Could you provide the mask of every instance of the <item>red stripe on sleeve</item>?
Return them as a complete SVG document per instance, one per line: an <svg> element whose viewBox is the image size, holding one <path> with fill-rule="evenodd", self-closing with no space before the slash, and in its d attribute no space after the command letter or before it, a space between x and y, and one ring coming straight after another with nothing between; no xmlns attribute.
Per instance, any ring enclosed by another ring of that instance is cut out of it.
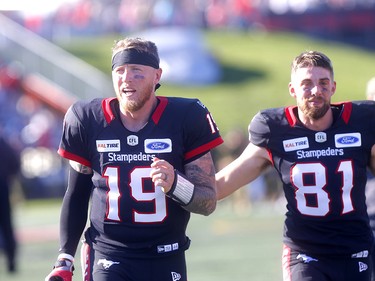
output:
<svg viewBox="0 0 375 281"><path fill-rule="evenodd" d="M198 155L206 152L223 143L224 142L222 138L220 137L218 137L218 138L195 149L186 153L185 156L185 160L188 160Z"/></svg>
<svg viewBox="0 0 375 281"><path fill-rule="evenodd" d="M91 168L91 162L79 156L69 152L61 148L58 149L58 154L63 157L69 160L72 160L77 162L83 165Z"/></svg>

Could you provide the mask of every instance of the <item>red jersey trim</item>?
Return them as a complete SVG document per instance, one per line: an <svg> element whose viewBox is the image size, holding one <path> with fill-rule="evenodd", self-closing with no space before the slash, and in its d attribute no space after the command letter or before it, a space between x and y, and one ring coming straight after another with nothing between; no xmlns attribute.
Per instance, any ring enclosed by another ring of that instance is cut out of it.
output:
<svg viewBox="0 0 375 281"><path fill-rule="evenodd" d="M72 160L77 162L88 167L91 167L91 162L79 156L69 152L61 148L59 148L57 152L58 152L59 155L69 160Z"/></svg>
<svg viewBox="0 0 375 281"><path fill-rule="evenodd" d="M342 118L345 123L348 124L352 111L352 103L350 102L345 102L341 103L338 103L343 105L343 109Z"/></svg>
<svg viewBox="0 0 375 281"><path fill-rule="evenodd" d="M188 160L198 155L208 151L221 144L224 142L221 136L212 141L201 146L193 150L186 153L185 156L185 160Z"/></svg>
<svg viewBox="0 0 375 281"><path fill-rule="evenodd" d="M115 117L112 111L110 104L112 101L113 100L117 98L113 97L111 98L109 98L103 99L102 104L102 108L105 119L108 124L112 122L111 121L115 119Z"/></svg>
<svg viewBox="0 0 375 281"><path fill-rule="evenodd" d="M295 106L289 106L291 107L286 107L285 109L285 113L287 120L290 125L290 126L294 127L296 124L297 123L297 119L295 115L294 114L294 109L297 107Z"/></svg>
<svg viewBox="0 0 375 281"><path fill-rule="evenodd" d="M270 150L267 148L268 155L271 162L274 167L273 155L271 151L272 150Z"/></svg>
<svg viewBox="0 0 375 281"><path fill-rule="evenodd" d="M158 98L160 102L156 109L155 110L152 116L152 119L155 124L159 124L158 123L168 103L168 99L165 97L156 97Z"/></svg>

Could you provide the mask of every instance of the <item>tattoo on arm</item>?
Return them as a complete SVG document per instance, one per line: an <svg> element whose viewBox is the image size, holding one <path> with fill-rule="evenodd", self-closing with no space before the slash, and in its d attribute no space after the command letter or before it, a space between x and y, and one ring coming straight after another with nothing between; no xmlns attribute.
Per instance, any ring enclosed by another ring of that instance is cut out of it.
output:
<svg viewBox="0 0 375 281"><path fill-rule="evenodd" d="M184 208L191 212L205 215L209 215L215 210L216 206L216 200L215 177L215 168L213 162L210 151L198 159L186 165L185 166L185 176L195 185L195 189L192 201Z"/></svg>
<svg viewBox="0 0 375 281"><path fill-rule="evenodd" d="M70 159L69 163L72 168L76 171L83 174L92 174L93 170L89 167L81 164L75 161L71 160Z"/></svg>

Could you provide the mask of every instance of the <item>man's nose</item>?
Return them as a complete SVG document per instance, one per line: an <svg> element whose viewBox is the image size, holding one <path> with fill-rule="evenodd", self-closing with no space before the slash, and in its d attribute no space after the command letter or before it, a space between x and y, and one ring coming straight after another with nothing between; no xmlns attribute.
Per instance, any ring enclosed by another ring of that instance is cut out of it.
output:
<svg viewBox="0 0 375 281"><path fill-rule="evenodd" d="M321 95L322 93L322 87L318 85L314 86L311 90L311 94L315 96Z"/></svg>

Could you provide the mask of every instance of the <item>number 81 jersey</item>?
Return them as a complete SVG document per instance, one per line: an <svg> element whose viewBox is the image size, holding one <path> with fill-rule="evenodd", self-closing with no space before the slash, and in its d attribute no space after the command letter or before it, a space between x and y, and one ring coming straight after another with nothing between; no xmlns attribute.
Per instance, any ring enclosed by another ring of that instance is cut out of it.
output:
<svg viewBox="0 0 375 281"><path fill-rule="evenodd" d="M62 156L92 168L94 173L92 178L93 186L91 203L89 235L95 249L116 253L126 256L135 256L154 255L186 249L189 243L185 233L190 214L177 203L166 196L159 188L154 186L150 176L152 159L156 157L164 159L173 165L175 169L184 172L184 165L198 158L223 142L219 132L207 108L197 99L174 98L158 97L158 104L145 126L137 132L131 132L124 127L119 117L119 105L117 99L98 99L88 102L78 102L69 109L65 117L63 135L58 152Z"/></svg>
<svg viewBox="0 0 375 281"><path fill-rule="evenodd" d="M293 249L310 254L337 255L350 255L363 251L370 250L373 242L372 233L369 225L365 199L366 172L370 157L371 148L375 143L375 102L350 102L332 105L334 116L334 123L325 131L312 131L303 126L297 118L297 108L293 107L270 109L260 112L255 116L250 125L250 138L251 142L268 150L273 164L281 178L287 203L287 208L284 231L284 242Z"/></svg>

